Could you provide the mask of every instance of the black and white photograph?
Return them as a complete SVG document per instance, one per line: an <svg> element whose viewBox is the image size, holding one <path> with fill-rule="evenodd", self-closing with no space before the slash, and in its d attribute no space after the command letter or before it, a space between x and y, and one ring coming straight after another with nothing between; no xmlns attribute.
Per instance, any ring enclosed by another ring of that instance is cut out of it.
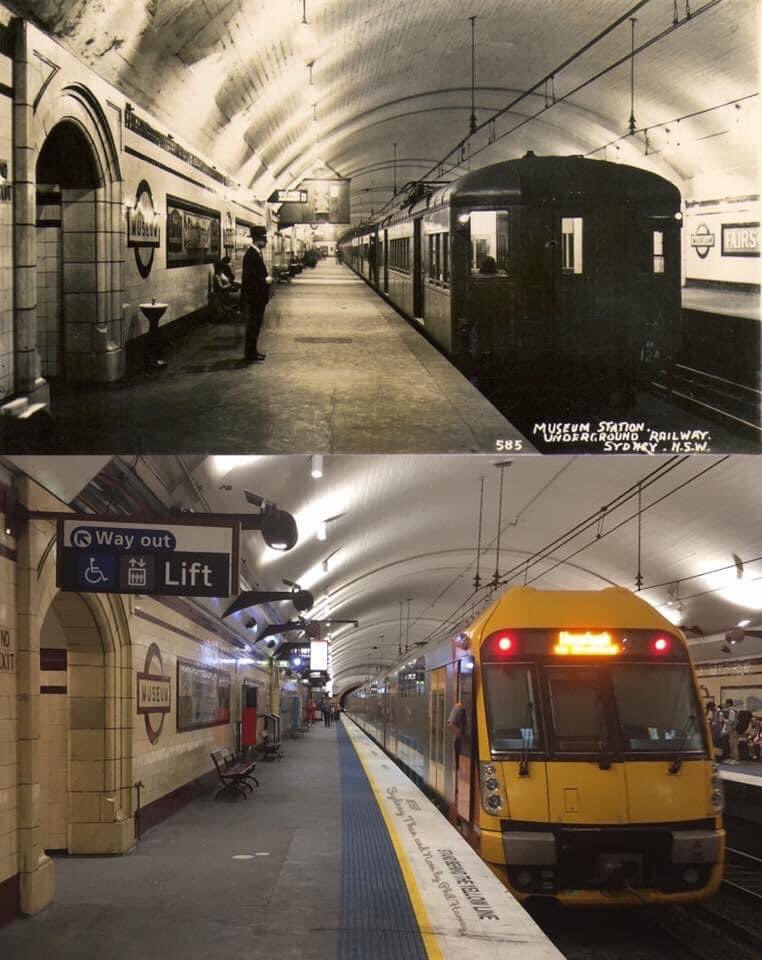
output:
<svg viewBox="0 0 762 960"><path fill-rule="evenodd" d="M477 0L468 8L458 0L154 0L143 2L13 0L0 6L0 290L1 449L11 452L175 452L221 452L752 453L760 451L758 0L595 0Z"/></svg>

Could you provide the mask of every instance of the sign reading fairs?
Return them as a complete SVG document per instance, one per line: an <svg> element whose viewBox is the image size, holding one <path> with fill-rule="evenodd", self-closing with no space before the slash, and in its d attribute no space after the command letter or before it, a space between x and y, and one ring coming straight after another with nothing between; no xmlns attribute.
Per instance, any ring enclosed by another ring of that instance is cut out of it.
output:
<svg viewBox="0 0 762 960"><path fill-rule="evenodd" d="M238 532L235 524L173 524L138 523L102 521L81 517L58 520L58 556L57 583L61 590L79 592L132 593L155 595L226 597L232 594L233 574L238 572Z"/></svg>

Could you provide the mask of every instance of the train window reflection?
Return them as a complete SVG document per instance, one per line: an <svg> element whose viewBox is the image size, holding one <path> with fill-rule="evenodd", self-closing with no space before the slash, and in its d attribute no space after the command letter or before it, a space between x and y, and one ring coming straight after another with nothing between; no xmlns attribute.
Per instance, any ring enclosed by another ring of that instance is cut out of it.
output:
<svg viewBox="0 0 762 960"><path fill-rule="evenodd" d="M663 231L655 230L652 237L652 255L653 273L662 275L665 271L664 244L664 235Z"/></svg>
<svg viewBox="0 0 762 960"><path fill-rule="evenodd" d="M531 668L527 665L501 664L491 663L484 666L487 708L491 746L493 750L541 749L539 722L539 712Z"/></svg>
<svg viewBox="0 0 762 960"><path fill-rule="evenodd" d="M562 272L566 274L583 274L583 219L579 217L562 217L561 222L561 236Z"/></svg>
<svg viewBox="0 0 762 960"><path fill-rule="evenodd" d="M505 276L509 271L509 249L510 245L509 228L509 211L473 211L470 216L471 260L471 272L480 276Z"/></svg>
<svg viewBox="0 0 762 960"><path fill-rule="evenodd" d="M702 722L688 666L621 664L613 668L612 681L616 705L626 749L635 751L648 750L703 750Z"/></svg>
<svg viewBox="0 0 762 960"><path fill-rule="evenodd" d="M548 677L555 749L560 752L597 752L607 748L608 732L601 685L601 671L594 669L569 667L548 670Z"/></svg>

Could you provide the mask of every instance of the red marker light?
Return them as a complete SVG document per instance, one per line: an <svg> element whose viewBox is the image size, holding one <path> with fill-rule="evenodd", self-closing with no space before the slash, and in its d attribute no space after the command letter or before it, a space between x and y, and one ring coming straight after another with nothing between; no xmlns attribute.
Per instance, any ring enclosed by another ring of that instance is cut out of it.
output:
<svg viewBox="0 0 762 960"><path fill-rule="evenodd" d="M505 652L509 651L512 646L512 642L510 637L504 636L499 639L498 643L499 649Z"/></svg>
<svg viewBox="0 0 762 960"><path fill-rule="evenodd" d="M663 654L668 652L670 648L670 642L665 636L660 636L651 642L652 652L659 654Z"/></svg>

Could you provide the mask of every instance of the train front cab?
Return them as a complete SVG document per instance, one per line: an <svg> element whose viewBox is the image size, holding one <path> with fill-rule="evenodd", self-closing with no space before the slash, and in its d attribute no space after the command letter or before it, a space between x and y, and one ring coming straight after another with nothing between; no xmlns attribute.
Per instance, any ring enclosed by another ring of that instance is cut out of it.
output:
<svg viewBox="0 0 762 960"><path fill-rule="evenodd" d="M474 701L479 760L478 835L481 855L519 898L550 896L565 904L633 904L700 899L715 891L721 881L724 839L720 816L722 794L710 754L709 739L685 642L655 611L623 590L599 591L595 609L574 610L567 597L554 602L550 593L518 602L518 617L499 606L473 640L481 639L473 653L480 680Z"/></svg>
<svg viewBox="0 0 762 960"><path fill-rule="evenodd" d="M452 195L450 213L453 287L451 351L462 370L477 375L487 392L519 404L540 391L547 406L559 398L574 396L585 402L599 396L631 402L636 385L646 385L659 369L669 370L679 341L680 293L680 201L678 191L664 179L633 168L577 158L531 158L492 168L465 178Z"/></svg>

